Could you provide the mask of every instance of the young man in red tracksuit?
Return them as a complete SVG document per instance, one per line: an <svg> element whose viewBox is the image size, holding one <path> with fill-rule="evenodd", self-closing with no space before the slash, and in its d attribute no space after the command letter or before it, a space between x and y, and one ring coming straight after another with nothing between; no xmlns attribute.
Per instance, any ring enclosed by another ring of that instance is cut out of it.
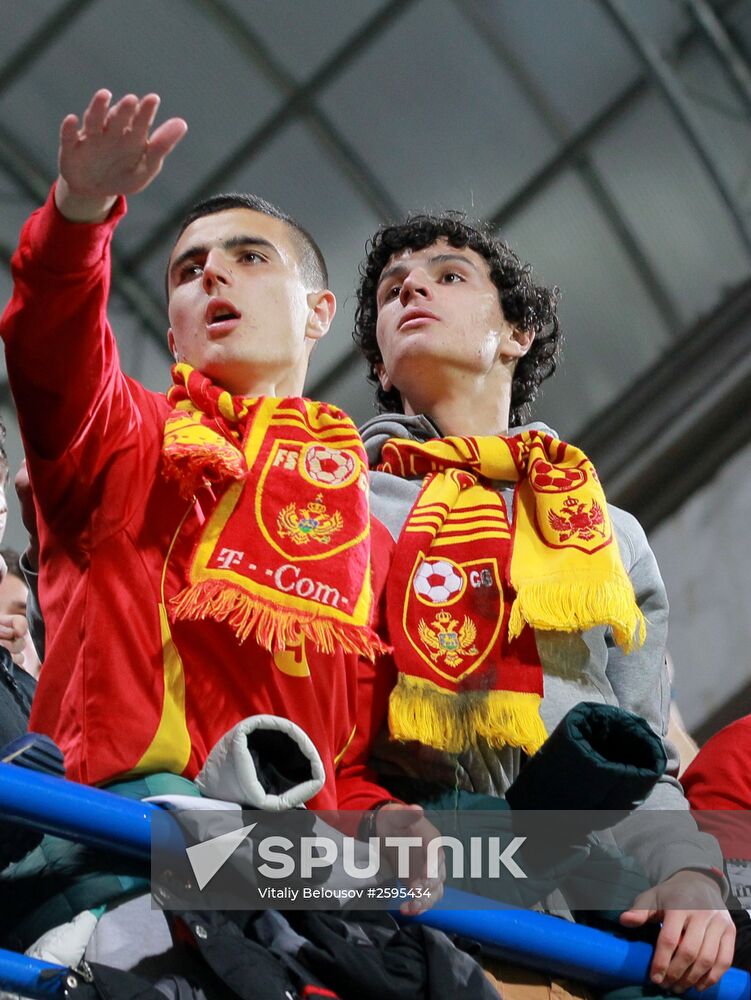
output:
<svg viewBox="0 0 751 1000"><path fill-rule="evenodd" d="M300 398L311 349L328 330L336 308L319 249L303 228L259 198L213 198L188 216L170 256L167 281L174 386L167 395L149 391L123 373L107 318L111 238L125 207L124 197L147 188L187 129L182 119L171 119L150 134L159 98L128 95L112 106L108 91L98 91L81 119L68 115L61 127L60 176L46 204L25 225L13 263L15 288L1 327L38 513L41 556L40 596L49 642L30 727L48 732L63 749L70 778L94 784L163 770L194 778L218 739L244 717L265 713L286 717L308 733L324 762L325 783L309 804L316 808L379 809L376 829L424 833L429 826L418 807L400 812L364 765L372 726L383 712L359 681L359 663L380 649L372 618L391 549L385 530L367 514L367 462L353 427L341 410Z"/></svg>

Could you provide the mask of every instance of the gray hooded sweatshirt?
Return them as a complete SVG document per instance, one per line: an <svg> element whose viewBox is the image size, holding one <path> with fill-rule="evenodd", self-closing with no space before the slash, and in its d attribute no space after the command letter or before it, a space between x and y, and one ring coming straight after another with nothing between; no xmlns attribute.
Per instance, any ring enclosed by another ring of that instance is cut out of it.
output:
<svg viewBox="0 0 751 1000"><path fill-rule="evenodd" d="M549 734L570 708L583 701L614 704L643 717L665 744L669 769L641 808L613 829L617 847L635 856L655 884L682 869L721 869L722 857L714 839L698 832L677 778L678 754L666 737L671 693L665 660L668 606L664 584L644 531L633 516L609 504L609 510L624 566L634 587L637 602L647 622L647 641L628 655L616 646L607 627L598 627L579 634L535 630L536 642L544 676L544 694L540 712ZM502 797L524 762L524 752L514 747L493 748L480 739L478 745L456 755L414 742L395 742L383 733L376 745L374 765L384 774L400 774L442 786ZM373 470L370 474L371 512L386 526L397 542L405 521L421 489L422 479L407 479ZM360 429L371 466L378 464L384 442L393 437L425 442L441 435L426 415L412 416L390 413L371 418ZM498 483L497 488L505 503L509 520L513 519L514 483ZM535 423L513 429L514 434L533 429L556 435L542 423ZM654 810L666 810L663 816L654 815Z"/></svg>

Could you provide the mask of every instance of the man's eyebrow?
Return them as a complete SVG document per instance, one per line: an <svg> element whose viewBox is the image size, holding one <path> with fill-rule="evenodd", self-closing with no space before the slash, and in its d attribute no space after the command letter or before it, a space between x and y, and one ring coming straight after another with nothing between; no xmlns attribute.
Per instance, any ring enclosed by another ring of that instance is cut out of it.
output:
<svg viewBox="0 0 751 1000"><path fill-rule="evenodd" d="M272 242L260 236L242 235L238 235L220 243L224 249L235 249L245 246L256 246L273 251L276 256L281 257L279 250Z"/></svg>
<svg viewBox="0 0 751 1000"><path fill-rule="evenodd" d="M170 275L188 260L206 255L208 248L204 245L193 245L184 251L170 264L169 269Z"/></svg>
<svg viewBox="0 0 751 1000"><path fill-rule="evenodd" d="M407 267L403 264L395 264L381 272L381 274L378 280L378 288L385 281L394 276L399 276L407 272Z"/></svg>
<svg viewBox="0 0 751 1000"><path fill-rule="evenodd" d="M219 244L223 249L230 250L248 246L256 246L272 251L277 257L281 257L279 251L275 245L263 237L250 235L237 235L223 241ZM171 276L185 262L207 256L210 248L207 244L196 244L185 249L170 265L169 271Z"/></svg>
<svg viewBox="0 0 751 1000"><path fill-rule="evenodd" d="M473 270L478 271L477 267L471 259L464 255L451 253L442 253L430 257L427 262L430 265L438 263L457 262L465 264L472 268ZM378 281L378 285L392 277L401 276L407 273L408 269L405 263L397 263L388 268L381 273Z"/></svg>
<svg viewBox="0 0 751 1000"><path fill-rule="evenodd" d="M429 259L430 264L436 263L457 262L464 263L477 272L479 270L473 261L465 255L448 253L445 253L434 256Z"/></svg>

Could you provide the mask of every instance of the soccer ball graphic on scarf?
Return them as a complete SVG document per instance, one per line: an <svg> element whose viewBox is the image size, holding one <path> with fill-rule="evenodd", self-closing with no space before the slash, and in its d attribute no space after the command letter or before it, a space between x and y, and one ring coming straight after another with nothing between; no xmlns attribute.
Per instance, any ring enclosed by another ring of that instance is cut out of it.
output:
<svg viewBox="0 0 751 1000"><path fill-rule="evenodd" d="M413 585L416 594L426 603L437 604L447 603L458 596L464 589L466 581L464 574L458 566L446 560L438 560L424 559L415 575Z"/></svg>
<svg viewBox="0 0 751 1000"><path fill-rule="evenodd" d="M334 450L321 445L315 445L307 450L305 457L306 470L313 481L329 484L341 484L351 476L355 469L355 456L348 450Z"/></svg>

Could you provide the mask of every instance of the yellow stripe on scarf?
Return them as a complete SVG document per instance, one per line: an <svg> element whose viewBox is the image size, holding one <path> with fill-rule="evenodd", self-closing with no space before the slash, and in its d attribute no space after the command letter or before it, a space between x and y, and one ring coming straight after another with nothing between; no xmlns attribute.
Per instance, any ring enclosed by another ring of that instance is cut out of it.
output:
<svg viewBox="0 0 751 1000"><path fill-rule="evenodd" d="M517 592L509 623L509 638L518 637L525 623L542 630L573 632L604 625L611 627L615 641L627 654L646 639L646 624L618 551L603 490L591 461L580 450L551 436L533 430L511 437L452 437L421 443L393 438L384 445L380 469L404 476L435 474L445 483L431 485L431 499L439 498L452 507L460 482L460 469L489 480L518 482L510 581Z"/></svg>

